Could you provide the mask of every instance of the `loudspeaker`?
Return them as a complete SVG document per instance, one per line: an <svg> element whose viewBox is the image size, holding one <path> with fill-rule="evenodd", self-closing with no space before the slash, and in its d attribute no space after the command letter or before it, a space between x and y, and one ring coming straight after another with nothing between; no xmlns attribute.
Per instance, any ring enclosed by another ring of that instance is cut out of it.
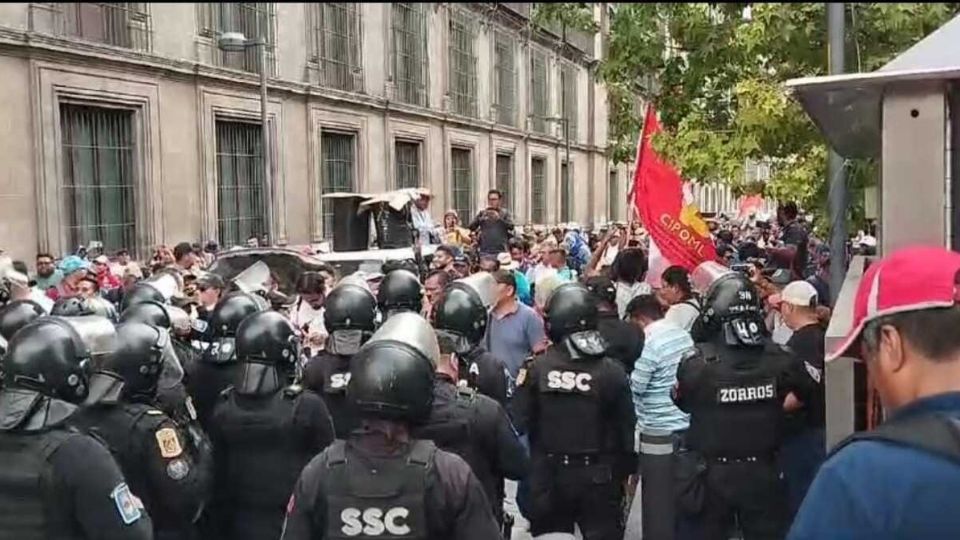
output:
<svg viewBox="0 0 960 540"><path fill-rule="evenodd" d="M366 209L360 210L360 203L366 199L358 195L346 195L346 196L329 197L333 205L333 248L334 252L353 251L363 251L368 249L370 212Z"/></svg>

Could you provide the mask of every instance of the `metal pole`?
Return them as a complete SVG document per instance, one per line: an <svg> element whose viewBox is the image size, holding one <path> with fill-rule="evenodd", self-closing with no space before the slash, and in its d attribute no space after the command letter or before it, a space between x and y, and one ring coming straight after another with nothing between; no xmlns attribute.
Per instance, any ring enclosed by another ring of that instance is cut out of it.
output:
<svg viewBox="0 0 960 540"><path fill-rule="evenodd" d="M949 158L950 169L951 203L951 213L950 217L951 231L950 247L955 251L960 251L960 82L954 81L949 85L947 95L949 110L949 121L950 135L949 146L951 150Z"/></svg>
<svg viewBox="0 0 960 540"><path fill-rule="evenodd" d="M828 203L830 219L830 246L832 261L830 275L831 304L835 304L844 281L846 270L846 248L847 234L846 213L848 196L843 158L831 148L829 151L827 167L828 195ZM844 3L827 3L828 54L829 60L829 74L834 75L844 73L844 38L845 34Z"/></svg>
<svg viewBox="0 0 960 540"><path fill-rule="evenodd" d="M260 112L262 147L262 172L265 184L265 197L267 224L267 236L271 246L274 242L274 220L273 195L274 183L271 176L271 148L270 144L268 120L267 71L267 56L266 51L267 45L265 32L261 32L260 21L260 14L257 16L257 32L259 40L258 47L259 51L260 71Z"/></svg>

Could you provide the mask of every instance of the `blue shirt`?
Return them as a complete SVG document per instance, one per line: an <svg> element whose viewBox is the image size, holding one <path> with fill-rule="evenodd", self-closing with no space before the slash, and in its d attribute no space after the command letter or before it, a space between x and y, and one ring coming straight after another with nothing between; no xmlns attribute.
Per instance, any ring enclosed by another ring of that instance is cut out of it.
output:
<svg viewBox="0 0 960 540"><path fill-rule="evenodd" d="M524 274L518 270L514 270L513 273L516 283L516 293L519 301L528 306L533 306L533 298L531 294L531 287L530 282Z"/></svg>
<svg viewBox="0 0 960 540"><path fill-rule="evenodd" d="M690 417L675 405L671 396L671 392L677 381L677 370L681 360L686 356L695 351L695 345L689 333L668 319L661 319L645 327L645 340L642 352L634 367L630 381L639 432L657 431L674 432L688 429Z"/></svg>
<svg viewBox="0 0 960 540"><path fill-rule="evenodd" d="M960 465L943 458L915 448L877 441L864 441L850 444L828 459L820 469L804 500L788 536L791 540L824 539L952 539L960 536ZM898 418L928 412L942 412L960 418L960 391L920 399L898 410L894 416Z"/></svg>
<svg viewBox="0 0 960 540"><path fill-rule="evenodd" d="M545 339L544 325L539 315L532 308L517 302L517 310L498 317L495 312L491 314L486 333L486 349L495 356L503 361L513 379L517 377L519 370L526 358L532 354L533 348Z"/></svg>

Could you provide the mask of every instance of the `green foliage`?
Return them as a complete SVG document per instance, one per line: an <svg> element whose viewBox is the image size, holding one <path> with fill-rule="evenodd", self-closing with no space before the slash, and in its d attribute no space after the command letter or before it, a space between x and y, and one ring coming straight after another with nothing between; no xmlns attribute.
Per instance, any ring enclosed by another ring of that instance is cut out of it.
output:
<svg viewBox="0 0 960 540"><path fill-rule="evenodd" d="M533 8L532 19L535 23L543 27L582 31L591 33L596 32L598 28L594 20L592 3L536 3Z"/></svg>
<svg viewBox="0 0 960 540"><path fill-rule="evenodd" d="M673 161L688 179L700 182L727 182L740 192L752 192L759 186L745 184L743 169L746 159L767 160L773 164L773 176L763 190L769 195L794 200L810 210L826 210L826 150L822 137L782 84L790 78L827 74L826 16L824 3L759 3L703 4L648 3L644 4L617 4L610 23L608 56L598 69L607 86L610 109L610 153L616 161L633 161L643 115L637 98L654 101L666 132L653 143ZM850 3L846 5L846 71L871 71L877 69L960 12L959 3L918 3L914 4ZM862 216L862 186L872 184L876 175L875 163L848 163L852 217Z"/></svg>

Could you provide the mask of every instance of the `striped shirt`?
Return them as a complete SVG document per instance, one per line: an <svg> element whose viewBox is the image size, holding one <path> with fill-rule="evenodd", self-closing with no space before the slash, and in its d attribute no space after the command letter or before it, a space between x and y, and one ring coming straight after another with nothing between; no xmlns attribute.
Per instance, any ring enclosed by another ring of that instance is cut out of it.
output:
<svg viewBox="0 0 960 540"><path fill-rule="evenodd" d="M677 381L676 375L680 360L695 350L694 342L688 332L669 320L661 319L645 327L645 340L644 347L631 375L631 385L639 432L674 432L687 429L689 425L689 415L681 411L673 402L671 392Z"/></svg>

